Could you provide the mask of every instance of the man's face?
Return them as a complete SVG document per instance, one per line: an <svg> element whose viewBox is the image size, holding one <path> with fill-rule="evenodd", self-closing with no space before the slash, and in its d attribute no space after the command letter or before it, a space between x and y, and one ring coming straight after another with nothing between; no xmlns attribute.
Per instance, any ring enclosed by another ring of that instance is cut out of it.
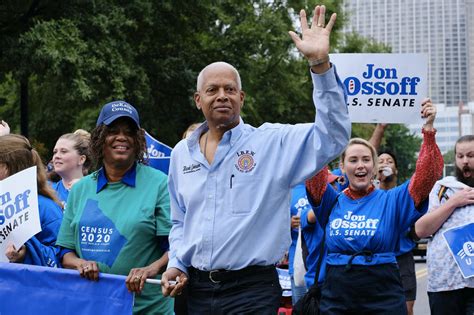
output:
<svg viewBox="0 0 474 315"><path fill-rule="evenodd" d="M474 187L474 142L461 142L456 145L456 154L455 158L456 170L456 176L459 181L471 187Z"/></svg>
<svg viewBox="0 0 474 315"><path fill-rule="evenodd" d="M205 117L211 127L228 129L232 128L238 124L240 119L240 112L245 96L244 92L239 89L236 78L235 72L230 68L223 65L216 65L204 70L201 89L195 93L194 97L197 108L202 110Z"/></svg>
<svg viewBox="0 0 474 315"><path fill-rule="evenodd" d="M380 181L384 181L389 182L395 179L397 174L398 174L398 171L395 165L395 161L391 155L386 153L383 153L379 155L378 160L378 168L377 177ZM388 172L387 168L391 169L391 173ZM390 173L387 176L386 173Z"/></svg>
<svg viewBox="0 0 474 315"><path fill-rule="evenodd" d="M106 137L103 150L103 163L109 167L124 168L130 167L135 162L135 154L138 144L136 144L133 137L137 131L137 127L131 119L127 118L119 118L109 125L109 131Z"/></svg>

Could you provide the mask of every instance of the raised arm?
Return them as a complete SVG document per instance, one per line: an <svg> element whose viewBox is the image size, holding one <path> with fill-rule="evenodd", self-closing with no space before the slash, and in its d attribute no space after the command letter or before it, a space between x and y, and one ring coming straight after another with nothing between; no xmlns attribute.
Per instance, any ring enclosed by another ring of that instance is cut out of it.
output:
<svg viewBox="0 0 474 315"><path fill-rule="evenodd" d="M421 113L423 118L426 118L426 122L423 127L422 131L423 135L423 140L416 166L415 172L412 177L409 186L409 192L413 199L417 207L428 197L431 190L437 180L442 176L443 164L444 164L442 155L436 143L435 137L436 131L433 126L436 115L436 109L430 99L425 99L422 104L422 108Z"/></svg>
<svg viewBox="0 0 474 315"><path fill-rule="evenodd" d="M331 67L328 56L329 50L329 39L331 31L336 19L336 14L332 15L325 27L325 6L316 6L310 27L309 28L304 9L300 13L302 35L301 39L295 32L289 32L299 51L308 59L311 69L311 75L313 83L313 101L316 111L314 124L295 124L282 129L282 138L277 140L281 143L282 150L280 157L283 165L276 172L275 176L283 178L290 188L295 186L314 174L340 154L347 144L351 133L351 127L344 90L344 86L337 75L335 66Z"/></svg>
<svg viewBox="0 0 474 315"><path fill-rule="evenodd" d="M368 141L372 144L377 151L379 150L381 142L383 138L385 130L387 126L387 124L377 124L373 132L371 137Z"/></svg>
<svg viewBox="0 0 474 315"><path fill-rule="evenodd" d="M328 166L326 166L317 173L312 177L305 182L306 189L308 198L313 206L319 206L321 202L324 192L326 191L328 175ZM313 223L316 221L311 222L309 223ZM308 219L310 218L308 215Z"/></svg>
<svg viewBox="0 0 474 315"><path fill-rule="evenodd" d="M304 10L300 10L300 19L302 34L301 39L295 32L291 31L289 33L297 48L305 57L308 61L313 72L318 74L326 72L330 67L328 53L329 55L329 40L331 32L336 20L336 14L333 13L327 25L325 25L325 17L326 7L323 5L315 7L311 25L312 26L308 26L306 14Z"/></svg>

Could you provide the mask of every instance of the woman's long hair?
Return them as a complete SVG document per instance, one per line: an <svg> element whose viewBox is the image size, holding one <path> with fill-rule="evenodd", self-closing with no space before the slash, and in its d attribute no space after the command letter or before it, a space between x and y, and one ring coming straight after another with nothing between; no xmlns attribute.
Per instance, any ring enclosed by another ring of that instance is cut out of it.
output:
<svg viewBox="0 0 474 315"><path fill-rule="evenodd" d="M38 194L42 195L51 199L61 206L61 205L54 191L47 182L47 177L45 168L41 159L37 151L33 149L28 139L23 136L14 134L10 134L8 135L0 136L0 163L5 164L8 172L8 177L33 166L37 166L37 184Z"/></svg>

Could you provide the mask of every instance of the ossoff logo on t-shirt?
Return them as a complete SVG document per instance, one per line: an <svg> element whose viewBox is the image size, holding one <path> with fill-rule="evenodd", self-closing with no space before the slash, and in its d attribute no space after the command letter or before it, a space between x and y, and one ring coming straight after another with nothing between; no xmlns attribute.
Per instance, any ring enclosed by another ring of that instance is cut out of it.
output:
<svg viewBox="0 0 474 315"><path fill-rule="evenodd" d="M374 235L380 220L372 218L367 218L366 215L355 215L352 211L348 211L342 218L337 218L331 221L330 226L330 236L337 236L342 235L346 237L357 236L372 236Z"/></svg>

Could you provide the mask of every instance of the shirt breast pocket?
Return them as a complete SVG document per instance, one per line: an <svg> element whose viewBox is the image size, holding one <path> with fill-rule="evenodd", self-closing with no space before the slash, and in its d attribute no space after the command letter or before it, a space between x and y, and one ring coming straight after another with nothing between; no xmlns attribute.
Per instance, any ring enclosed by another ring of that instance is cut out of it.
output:
<svg viewBox="0 0 474 315"><path fill-rule="evenodd" d="M235 216L245 216L254 213L260 203L261 198L258 194L258 186L260 182L260 178L253 176L234 176L232 180L230 191L231 209L231 214Z"/></svg>

